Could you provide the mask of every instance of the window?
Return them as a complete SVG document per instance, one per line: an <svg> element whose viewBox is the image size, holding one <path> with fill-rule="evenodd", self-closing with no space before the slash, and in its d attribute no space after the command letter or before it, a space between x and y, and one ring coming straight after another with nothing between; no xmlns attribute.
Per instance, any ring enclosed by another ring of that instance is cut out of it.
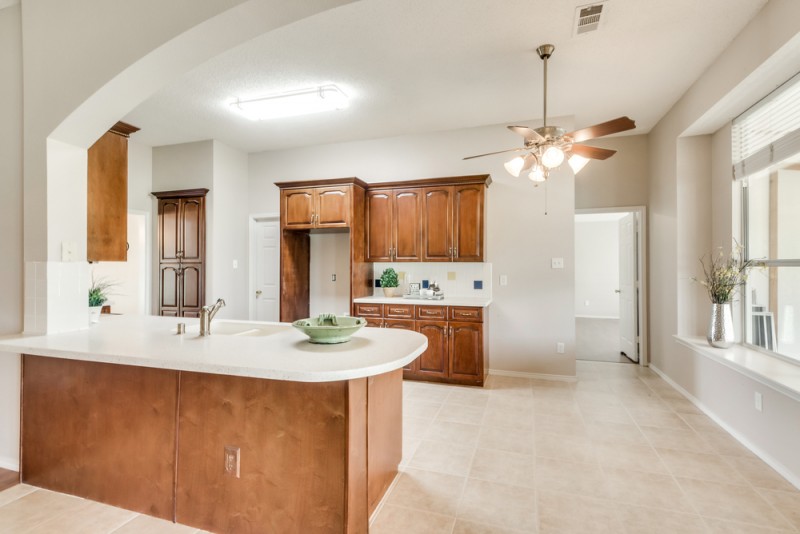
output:
<svg viewBox="0 0 800 534"><path fill-rule="evenodd" d="M800 362L800 76L796 76L735 120L733 126L734 177L741 183L742 199L742 232L746 258L763 261L764 267L751 269L743 294L743 299L746 343Z"/></svg>

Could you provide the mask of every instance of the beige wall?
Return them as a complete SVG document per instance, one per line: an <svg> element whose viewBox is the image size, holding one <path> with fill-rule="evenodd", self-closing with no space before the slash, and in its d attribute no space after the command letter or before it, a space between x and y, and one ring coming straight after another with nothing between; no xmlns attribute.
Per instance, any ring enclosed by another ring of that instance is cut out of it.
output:
<svg viewBox="0 0 800 534"><path fill-rule="evenodd" d="M0 301L0 335L21 332L23 319L22 204L22 147L23 121L21 104L22 94L21 30L20 9L19 5L0 9L0 118L0 212L0 285L4 294ZM18 465L19 395L20 357L16 355L0 353L0 468L16 469Z"/></svg>
<svg viewBox="0 0 800 534"><path fill-rule="evenodd" d="M730 246L729 237L733 235L731 218L737 214L736 199L731 193L730 120L753 104L800 69L800 3L790 0L772 0L765 7L652 130L649 137L649 182L650 350L652 365L693 397L734 434L754 448L768 462L800 486L800 465L796 452L800 439L800 429L790 422L800 420L800 403L675 342L674 333L703 335L709 307L700 286L690 283L690 276L698 272L697 259L715 246ZM757 413L752 404L756 390L768 398L771 408Z"/></svg>
<svg viewBox="0 0 800 534"><path fill-rule="evenodd" d="M645 206L648 202L648 179L649 175L648 158L648 135L633 135L629 136L592 140L590 145L617 150L617 154L605 161L592 161L575 177L575 208L580 209L637 206Z"/></svg>

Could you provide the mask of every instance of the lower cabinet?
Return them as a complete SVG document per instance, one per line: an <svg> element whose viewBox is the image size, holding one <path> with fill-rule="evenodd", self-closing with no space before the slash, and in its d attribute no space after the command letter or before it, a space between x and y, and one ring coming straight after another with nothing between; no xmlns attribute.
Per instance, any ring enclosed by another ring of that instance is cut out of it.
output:
<svg viewBox="0 0 800 534"><path fill-rule="evenodd" d="M367 319L367 327L394 328L414 330L426 336L428 340L428 347L423 354L403 368L404 379L432 381L483 386L485 374L485 360L487 352L483 313L483 308L431 305L387 304L376 304L354 303L355 315Z"/></svg>

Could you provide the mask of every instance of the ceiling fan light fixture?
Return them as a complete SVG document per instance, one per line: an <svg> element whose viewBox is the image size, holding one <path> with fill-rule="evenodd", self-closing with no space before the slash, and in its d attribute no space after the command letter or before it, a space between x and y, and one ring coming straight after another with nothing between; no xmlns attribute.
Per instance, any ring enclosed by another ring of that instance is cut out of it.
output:
<svg viewBox="0 0 800 534"><path fill-rule="evenodd" d="M515 177L519 177L519 176L524 165L524 157L520 156L517 156L504 164L506 171L510 174Z"/></svg>
<svg viewBox="0 0 800 534"><path fill-rule="evenodd" d="M343 109L349 106L348 96L335 85L330 84L321 86L268 95L263 97L247 100L237 99L230 103L231 109L253 120L266 120Z"/></svg>
<svg viewBox="0 0 800 534"><path fill-rule="evenodd" d="M590 160L582 156L576 154L572 154L568 160L568 164L572 169L574 174L577 175L585 166Z"/></svg>
<svg viewBox="0 0 800 534"><path fill-rule="evenodd" d="M539 165L535 165L531 171L528 176L531 181L539 183L546 181L547 177L547 172Z"/></svg>
<svg viewBox="0 0 800 534"><path fill-rule="evenodd" d="M562 164L565 158L564 152L559 148L555 146L550 146L543 152L541 160L542 164L549 169L557 168Z"/></svg>

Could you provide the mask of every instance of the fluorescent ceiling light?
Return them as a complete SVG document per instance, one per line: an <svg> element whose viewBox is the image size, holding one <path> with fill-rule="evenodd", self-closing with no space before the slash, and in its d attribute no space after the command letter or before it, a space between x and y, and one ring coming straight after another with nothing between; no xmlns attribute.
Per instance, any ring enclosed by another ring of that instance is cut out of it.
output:
<svg viewBox="0 0 800 534"><path fill-rule="evenodd" d="M331 84L317 87L270 95L261 98L246 100L236 100L230 104L233 110L240 113L253 120L265 120L300 115L345 108L349 105L347 96L336 86Z"/></svg>

